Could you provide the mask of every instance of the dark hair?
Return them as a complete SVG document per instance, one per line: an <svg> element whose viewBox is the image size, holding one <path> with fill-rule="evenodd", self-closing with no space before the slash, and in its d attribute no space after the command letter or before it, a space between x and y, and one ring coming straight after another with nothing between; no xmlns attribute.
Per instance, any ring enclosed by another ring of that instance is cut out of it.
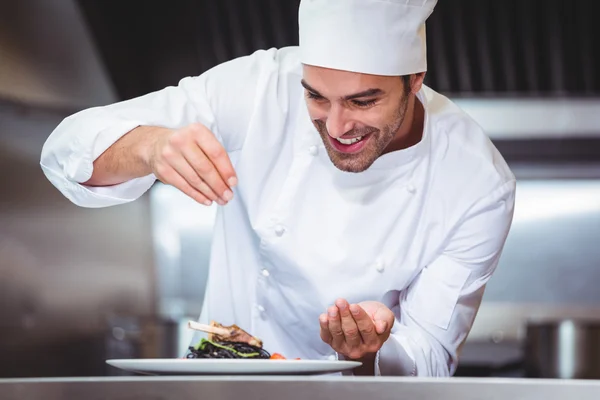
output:
<svg viewBox="0 0 600 400"><path fill-rule="evenodd" d="M412 75L408 74L410 75L404 75L400 76L403 81L405 93L409 93L411 90L410 83L410 79Z"/></svg>

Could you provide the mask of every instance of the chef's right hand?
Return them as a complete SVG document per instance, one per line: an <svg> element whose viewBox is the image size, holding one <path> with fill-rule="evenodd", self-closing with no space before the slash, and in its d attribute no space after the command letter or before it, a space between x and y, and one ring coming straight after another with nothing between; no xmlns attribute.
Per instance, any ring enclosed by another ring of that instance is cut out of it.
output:
<svg viewBox="0 0 600 400"><path fill-rule="evenodd" d="M226 151L211 131L201 124L197 123L180 129L170 131L165 134L159 136L151 151L150 164L154 174L161 181L177 188L198 202L210 206L214 200L217 204L224 205L233 198L232 188L237 184L237 177Z"/></svg>

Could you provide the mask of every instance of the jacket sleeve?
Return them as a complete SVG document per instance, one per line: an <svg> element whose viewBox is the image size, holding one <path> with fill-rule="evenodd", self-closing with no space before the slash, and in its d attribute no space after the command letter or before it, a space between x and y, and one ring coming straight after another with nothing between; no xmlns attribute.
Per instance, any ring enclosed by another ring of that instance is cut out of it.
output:
<svg viewBox="0 0 600 400"><path fill-rule="evenodd" d="M251 55L235 59L217 66L199 76L184 78L176 85L139 97L109 105L86 109L64 119L50 135L43 147L40 164L43 171L51 183L72 202L82 207L103 207L125 203L137 199L151 187L156 179L152 174L120 184L106 187L91 187L83 185L92 175L94 162L101 154L126 133L139 126L155 126L178 128L197 122L204 124L214 133L228 151L233 151L242 146L248 121L251 115L261 71L261 65L272 56L271 51L260 51Z"/></svg>
<svg viewBox="0 0 600 400"><path fill-rule="evenodd" d="M452 376L456 369L460 350L471 328L481 302L485 286L497 266L513 217L516 184L514 180L510 180L473 205L460 221L450 236L442 253L432 262L424 268L407 290L400 293L399 310L394 310L397 318L391 335L377 354L375 369L377 375Z"/></svg>

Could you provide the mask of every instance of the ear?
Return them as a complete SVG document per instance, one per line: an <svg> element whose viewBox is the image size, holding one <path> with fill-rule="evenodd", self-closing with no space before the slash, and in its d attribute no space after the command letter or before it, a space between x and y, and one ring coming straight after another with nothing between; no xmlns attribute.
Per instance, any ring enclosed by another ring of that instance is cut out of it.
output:
<svg viewBox="0 0 600 400"><path fill-rule="evenodd" d="M411 87L411 93L416 95L421 89L425 76L426 72L422 72L411 75L410 83Z"/></svg>

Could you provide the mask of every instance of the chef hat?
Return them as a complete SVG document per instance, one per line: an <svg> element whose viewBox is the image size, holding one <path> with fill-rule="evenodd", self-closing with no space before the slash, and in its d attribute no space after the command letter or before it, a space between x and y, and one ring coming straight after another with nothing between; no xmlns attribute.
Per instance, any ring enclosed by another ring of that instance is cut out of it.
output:
<svg viewBox="0 0 600 400"><path fill-rule="evenodd" d="M437 0L301 0L299 11L299 38L301 63L329 68L369 74L398 76L427 71L425 21L432 12Z"/></svg>

